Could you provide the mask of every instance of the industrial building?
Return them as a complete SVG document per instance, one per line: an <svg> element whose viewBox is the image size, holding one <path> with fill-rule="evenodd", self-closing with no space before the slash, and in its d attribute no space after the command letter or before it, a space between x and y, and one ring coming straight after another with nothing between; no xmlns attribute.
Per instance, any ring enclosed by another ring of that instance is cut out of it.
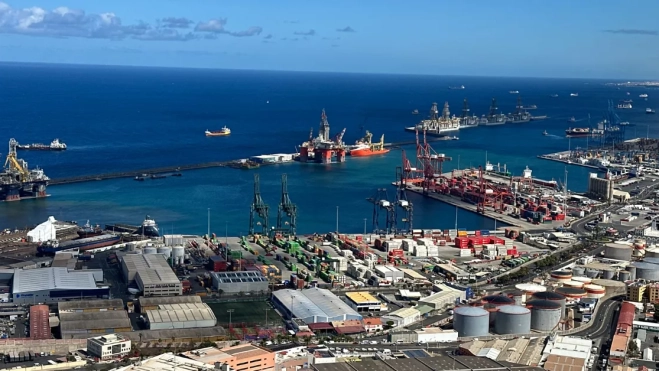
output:
<svg viewBox="0 0 659 371"><path fill-rule="evenodd" d="M466 300L466 292L461 290L456 289L446 285L440 284L434 286L434 290L435 289L440 291L419 300L419 305L426 305L430 307L434 310L439 310L445 307L450 306L454 306L458 301L458 303L462 300Z"/></svg>
<svg viewBox="0 0 659 371"><path fill-rule="evenodd" d="M456 342L458 339L458 335L457 331L453 330L444 330L440 328L423 328L415 331L417 337L417 341L421 343L429 343L452 342Z"/></svg>
<svg viewBox="0 0 659 371"><path fill-rule="evenodd" d="M60 332L62 339L68 339L73 337L82 338L87 338L91 334L106 334L120 332L127 332L132 331L131 323L126 311L120 311L90 312L68 313L62 313L59 315L60 323Z"/></svg>
<svg viewBox="0 0 659 371"><path fill-rule="evenodd" d="M229 366L231 370L268 371L274 370L275 366L275 353L269 350L250 344L243 344L219 349L214 347L204 348L187 352L182 355L185 357L204 364L211 365L219 364Z"/></svg>
<svg viewBox="0 0 659 371"><path fill-rule="evenodd" d="M130 365L113 369L116 371L193 371L217 371L214 365L210 365L187 358L176 356L171 353L165 353L157 356L141 360L139 365Z"/></svg>
<svg viewBox="0 0 659 371"><path fill-rule="evenodd" d="M421 313L415 308L408 307L399 309L381 317L383 322L388 325L391 321L393 327L400 327L409 325L420 320L421 318Z"/></svg>
<svg viewBox="0 0 659 371"><path fill-rule="evenodd" d="M72 272L65 268L51 268L29 269L25 270L19 269L14 270L12 290L14 304L21 304L49 303L73 299L98 298L108 298L110 289L106 286L97 286L95 278L93 273L82 271Z"/></svg>
<svg viewBox="0 0 659 371"><path fill-rule="evenodd" d="M215 289L225 294L252 293L267 292L269 287L269 282L260 271L237 271L233 272L211 272L212 282Z"/></svg>
<svg viewBox="0 0 659 371"><path fill-rule="evenodd" d="M146 310L146 320L151 330L191 328L212 327L216 325L217 321L213 312L207 304L203 303L186 303L182 304L164 304L160 305L154 310Z"/></svg>
<svg viewBox="0 0 659 371"><path fill-rule="evenodd" d="M404 279L404 273L395 267L391 266L379 265L375 266L373 270L378 276L383 278L392 284L394 284Z"/></svg>
<svg viewBox="0 0 659 371"><path fill-rule="evenodd" d="M31 305L30 308L30 339L35 340L47 340L52 338L50 325L49 318L49 307L46 305Z"/></svg>
<svg viewBox="0 0 659 371"><path fill-rule="evenodd" d="M272 301L274 305L285 317L289 318L293 317L302 319L308 324L319 322L328 322L354 319L359 320L364 319L361 315L333 293L328 290L317 288L311 288L299 291L289 289L279 290L275 291L272 296Z"/></svg>
<svg viewBox="0 0 659 371"><path fill-rule="evenodd" d="M347 292L345 295L348 303L352 308L358 312L379 311L387 310L387 305L381 302L371 294L367 292Z"/></svg>
<svg viewBox="0 0 659 371"><path fill-rule="evenodd" d="M531 338L523 337L518 337L511 340L498 339L486 340L475 340L461 343L458 350L459 354L487 358L500 362L506 362L517 363L529 366L539 364L543 358L543 350L545 347L545 337L535 337ZM528 371L528 368L523 369Z"/></svg>
<svg viewBox="0 0 659 371"><path fill-rule="evenodd" d="M167 262L166 258L161 254L128 254L122 257L122 268L127 284L135 281L142 292L144 296L173 296L182 294L182 284Z"/></svg>
<svg viewBox="0 0 659 371"><path fill-rule="evenodd" d="M174 304L201 304L202 302L201 297L194 295L190 295L186 296L160 297L140 297L138 300L139 311L142 313L146 313L146 311L151 310L157 310L159 305Z"/></svg>
<svg viewBox="0 0 659 371"><path fill-rule="evenodd" d="M124 310L124 303L122 299L107 299L103 300L77 300L58 303L58 313L90 312L99 312L120 310Z"/></svg>
<svg viewBox="0 0 659 371"><path fill-rule="evenodd" d="M131 350L131 341L119 335L111 334L107 335L89 338L87 341L87 352L92 356L104 360L120 358L129 354Z"/></svg>

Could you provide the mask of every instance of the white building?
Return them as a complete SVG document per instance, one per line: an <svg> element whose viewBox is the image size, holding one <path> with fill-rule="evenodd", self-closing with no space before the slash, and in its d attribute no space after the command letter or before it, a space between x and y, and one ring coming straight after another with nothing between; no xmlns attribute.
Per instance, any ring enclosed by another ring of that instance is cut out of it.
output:
<svg viewBox="0 0 659 371"><path fill-rule="evenodd" d="M17 304L24 304L47 303L73 299L94 298L105 298L109 297L109 286L97 286L94 273L83 270L79 271L70 271L66 268L56 267L47 267L49 268L29 269L14 269L12 289L13 302Z"/></svg>
<svg viewBox="0 0 659 371"><path fill-rule="evenodd" d="M459 290L443 284L437 284L433 286L433 290L439 290L439 291L427 297L423 298L419 300L419 304L423 304L427 305L431 307L435 310L441 309L447 306L455 305L458 300L466 300L466 291Z"/></svg>
<svg viewBox="0 0 659 371"><path fill-rule="evenodd" d="M27 234L27 241L33 243L44 242L56 239L56 235L55 218L50 216L46 222L40 224L31 230Z"/></svg>
<svg viewBox="0 0 659 371"><path fill-rule="evenodd" d="M428 343L451 342L456 342L458 338L458 333L454 330L444 330L440 328L423 328L415 331L417 335L417 340L421 343Z"/></svg>
<svg viewBox="0 0 659 371"><path fill-rule="evenodd" d="M308 324L320 322L345 321L348 320L361 320L364 318L346 303L329 290L317 288L309 288L311 289L299 290L284 289L273 292L272 297L272 301L275 307L287 318L299 318L303 320Z"/></svg>
<svg viewBox="0 0 659 371"><path fill-rule="evenodd" d="M87 350L89 354L102 360L118 358L128 355L131 349L131 341L119 335L110 334L108 335L94 337L87 339Z"/></svg>
<svg viewBox="0 0 659 371"><path fill-rule="evenodd" d="M378 265L373 270L378 276L383 278L391 283L396 283L403 280L404 276L403 272L396 268L392 266Z"/></svg>
<svg viewBox="0 0 659 371"><path fill-rule="evenodd" d="M389 315L382 316L382 320L384 324L386 324L391 321L394 327L398 327L405 326L409 325L420 320L421 316L420 312L416 309L407 307L409 308L402 308L388 314Z"/></svg>

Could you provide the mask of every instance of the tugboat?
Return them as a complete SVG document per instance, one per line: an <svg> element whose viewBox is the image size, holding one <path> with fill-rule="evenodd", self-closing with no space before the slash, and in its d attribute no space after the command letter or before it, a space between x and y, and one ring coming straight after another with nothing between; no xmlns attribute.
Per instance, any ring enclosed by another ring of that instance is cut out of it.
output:
<svg viewBox="0 0 659 371"><path fill-rule="evenodd" d="M654 114L655 112L655 110L651 108L646 108L645 113L648 114Z"/></svg>
<svg viewBox="0 0 659 371"><path fill-rule="evenodd" d="M37 143L30 144L24 145L17 145L17 149L26 150L33 150L56 151L62 151L67 149L67 145L61 142L56 138L48 145Z"/></svg>
<svg viewBox="0 0 659 371"><path fill-rule="evenodd" d="M211 131L207 130L206 129L205 134L207 137L216 136L227 136L231 134L231 130L225 126L220 130L216 131Z"/></svg>

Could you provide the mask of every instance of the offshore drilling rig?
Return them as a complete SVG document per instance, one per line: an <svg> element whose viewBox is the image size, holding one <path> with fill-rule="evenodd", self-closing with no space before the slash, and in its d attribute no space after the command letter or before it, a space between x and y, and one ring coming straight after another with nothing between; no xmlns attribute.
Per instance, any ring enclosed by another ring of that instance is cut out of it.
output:
<svg viewBox="0 0 659 371"><path fill-rule="evenodd" d="M9 151L7 155L3 170L0 174L0 200L9 201L16 201L27 198L39 198L47 196L46 189L50 180L41 169L37 168L30 170L26 161L17 158L16 151L18 143L13 137L9 142Z"/></svg>

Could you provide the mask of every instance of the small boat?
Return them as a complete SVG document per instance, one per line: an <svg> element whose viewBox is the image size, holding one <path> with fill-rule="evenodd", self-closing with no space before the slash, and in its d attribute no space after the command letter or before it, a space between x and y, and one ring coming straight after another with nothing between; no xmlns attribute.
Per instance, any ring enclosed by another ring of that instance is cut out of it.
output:
<svg viewBox="0 0 659 371"><path fill-rule="evenodd" d="M577 121L576 120L574 116L567 120L569 123L573 123Z"/></svg>
<svg viewBox="0 0 659 371"><path fill-rule="evenodd" d="M418 115L419 113L418 109L414 109L412 112L413 115Z"/></svg>
<svg viewBox="0 0 659 371"><path fill-rule="evenodd" d="M551 94L550 97L554 98L558 97L558 94Z"/></svg>
<svg viewBox="0 0 659 371"><path fill-rule="evenodd" d="M630 103L621 103L617 105L618 110L619 109L632 109L632 104Z"/></svg>
<svg viewBox="0 0 659 371"><path fill-rule="evenodd" d="M648 94L640 94L639 97L642 98L647 98L648 96Z"/></svg>
<svg viewBox="0 0 659 371"><path fill-rule="evenodd" d="M161 174L153 174L149 177L152 179L159 179L166 178L166 176Z"/></svg>
<svg viewBox="0 0 659 371"><path fill-rule="evenodd" d="M629 96L630 94L630 92L628 92L625 94Z"/></svg>
<svg viewBox="0 0 659 371"><path fill-rule="evenodd" d="M448 86L449 90L464 90L465 88L464 84L459 86Z"/></svg>
<svg viewBox="0 0 659 371"><path fill-rule="evenodd" d="M573 97L578 97L578 93L571 93L570 96Z"/></svg>
<svg viewBox="0 0 659 371"><path fill-rule="evenodd" d="M515 90L512 90L508 92L511 94L519 94L519 91Z"/></svg>
<svg viewBox="0 0 659 371"><path fill-rule="evenodd" d="M619 125L622 126L629 126L630 124L631 123L624 121L626 122L620 122Z"/></svg>
<svg viewBox="0 0 659 371"><path fill-rule="evenodd" d="M145 179L144 177L140 176L136 176L134 179L134 180L139 181L144 181Z"/></svg>
<svg viewBox="0 0 659 371"><path fill-rule="evenodd" d="M543 136L547 136L548 134L549 133L545 130L544 132L543 130Z"/></svg>
<svg viewBox="0 0 659 371"><path fill-rule="evenodd" d="M646 108L646 111L645 109L646 114L654 114L655 112L655 110L651 108Z"/></svg>
<svg viewBox="0 0 659 371"><path fill-rule="evenodd" d="M183 175L180 173L173 173L172 176L176 177L180 177Z"/></svg>
<svg viewBox="0 0 659 371"><path fill-rule="evenodd" d="M205 133L206 136L227 136L231 134L231 130L225 126L220 130L214 131L212 131L206 130Z"/></svg>
<svg viewBox="0 0 659 371"><path fill-rule="evenodd" d="M626 103L631 103L629 104L633 103L633 100L629 99L628 100L624 100L621 102Z"/></svg>

